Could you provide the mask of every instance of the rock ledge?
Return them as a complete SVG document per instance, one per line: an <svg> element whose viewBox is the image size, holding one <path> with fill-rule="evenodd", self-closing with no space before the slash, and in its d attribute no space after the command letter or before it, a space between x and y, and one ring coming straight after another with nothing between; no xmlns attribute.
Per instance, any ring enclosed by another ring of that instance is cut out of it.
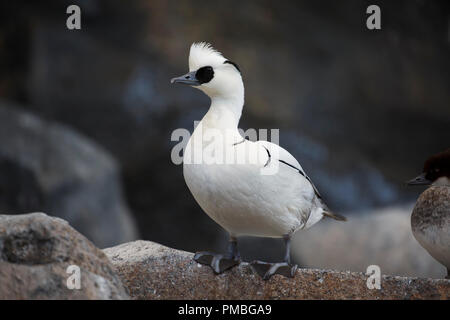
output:
<svg viewBox="0 0 450 320"><path fill-rule="evenodd" d="M34 213L21 215L0 215L0 299L108 299L129 299L127 292L104 253L62 219L51 217L41 213ZM67 285L68 281L73 272L68 267L75 266L79 268L79 289Z"/></svg>
<svg viewBox="0 0 450 320"><path fill-rule="evenodd" d="M247 262L221 275L215 275L210 268L199 264L192 260L193 254L166 247L153 242L145 241L136 241L109 248L104 250L133 298L138 299L450 299L450 280L399 277L395 276L382 276L380 290L366 288L367 276L362 273L311 269L298 269L295 279L287 279L278 275L267 281L263 281L252 269Z"/></svg>

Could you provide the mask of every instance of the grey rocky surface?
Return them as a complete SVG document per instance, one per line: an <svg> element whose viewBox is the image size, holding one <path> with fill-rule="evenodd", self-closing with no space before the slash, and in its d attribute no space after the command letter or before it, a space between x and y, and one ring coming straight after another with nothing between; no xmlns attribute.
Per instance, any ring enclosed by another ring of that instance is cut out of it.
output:
<svg viewBox="0 0 450 320"><path fill-rule="evenodd" d="M66 126L42 119L13 105L0 100L0 214L13 214L40 211L65 219L76 229L100 247L105 247L137 239L137 232L134 220L123 198L118 166L114 159L100 146Z"/></svg>
<svg viewBox="0 0 450 320"><path fill-rule="evenodd" d="M101 250L96 247L87 239L75 230L64 220L48 216L42 213L33 213L22 215L0 215L0 299L196 299L397 299L450 299L450 280L381 275L380 289L369 289L367 285L368 276L361 272L339 271L324 269L298 269L294 278L290 279L277 275L266 281L254 272L248 263L243 263L237 267L220 275L215 275L210 268L194 262L192 253L174 249L149 241L136 241ZM68 271L68 267L74 265L80 268L80 289L70 289L67 284L69 278L74 275Z"/></svg>
<svg viewBox="0 0 450 320"><path fill-rule="evenodd" d="M116 271L134 299L450 299L450 280L438 279L412 278L381 275L381 290L367 288L367 275L357 272L310 269L298 269L295 278L290 279L277 275L266 281L262 280L251 268L248 263L244 263L237 267L220 275L215 275L210 268L194 262L192 253L169 248L153 242L145 241L135 241L104 250L114 266Z"/></svg>
<svg viewBox="0 0 450 320"><path fill-rule="evenodd" d="M119 277L115 273L113 267L104 253L62 219L50 217L42 213L34 213L21 215L0 215L0 299L129 299L129 296ZM72 289L66 284L77 284L73 280L74 271L68 268L73 265L80 268L80 289Z"/></svg>

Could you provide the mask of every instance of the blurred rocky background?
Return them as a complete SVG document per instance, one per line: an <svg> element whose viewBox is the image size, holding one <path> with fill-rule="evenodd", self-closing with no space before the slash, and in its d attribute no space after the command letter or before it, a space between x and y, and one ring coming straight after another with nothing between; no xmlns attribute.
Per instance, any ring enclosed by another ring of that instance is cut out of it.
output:
<svg viewBox="0 0 450 320"><path fill-rule="evenodd" d="M248 1L78 0L49 0L41 2L15 0L0 2L0 211L7 214L41 211L62 217L96 244L103 247L138 238L155 241L182 250L222 250L227 240L223 231L204 214L189 193L182 176L182 168L171 163L171 149L178 142L170 140L172 130L179 128L193 129L193 120L200 120L208 106L208 99L195 89L170 86L169 79L186 71L189 46L193 41L208 41L241 67L246 87L246 101L241 128L280 128L280 142L300 161L332 209L356 219L353 229L345 226L346 246L351 253L351 243L372 243L367 255L379 258L386 247L394 253L420 257L422 248L406 245L385 234L402 233L411 242L407 210L398 213L396 205L411 205L423 189L405 187L404 182L421 172L423 161L430 155L450 146L450 60L450 3L446 1L377 1L382 13L382 30L368 31L366 24L368 1ZM340 262L339 255L327 254L335 249L317 243L316 237L305 234L296 249L296 259L304 266L323 262L310 258L319 252L328 257L327 267L361 269L367 260ZM282 256L282 244L276 240L248 239L242 243L243 257L277 259ZM423 268L420 263L386 268L392 273L435 276L440 269L431 262ZM66 29L66 8L71 4L80 5L82 14L82 30ZM323 227L320 239L326 243L338 242L339 236ZM403 220L395 229L388 214L401 214ZM375 215L370 224L360 217Z"/></svg>

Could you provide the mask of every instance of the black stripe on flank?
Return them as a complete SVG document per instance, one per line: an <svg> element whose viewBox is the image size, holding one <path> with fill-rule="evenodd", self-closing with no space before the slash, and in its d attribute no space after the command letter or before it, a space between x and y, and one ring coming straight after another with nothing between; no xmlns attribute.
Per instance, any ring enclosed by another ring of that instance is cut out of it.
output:
<svg viewBox="0 0 450 320"><path fill-rule="evenodd" d="M235 146L242 143L246 141L245 137L243 140L239 142L233 143L233 146Z"/></svg>
<svg viewBox="0 0 450 320"><path fill-rule="evenodd" d="M282 163L283 163L296 170L308 180L311 184L317 197L321 199L322 199L322 197L317 189L310 178L306 175L307 174L298 168L290 164L283 160L278 160Z"/></svg>
<svg viewBox="0 0 450 320"><path fill-rule="evenodd" d="M268 149L264 146L263 146L266 150L268 155L268 159L265 165L263 166L265 167L270 163L271 159L271 155Z"/></svg>
<svg viewBox="0 0 450 320"><path fill-rule="evenodd" d="M236 63L229 60L227 60L223 63L225 64L229 64L233 65L241 74L241 71L239 67Z"/></svg>
<svg viewBox="0 0 450 320"><path fill-rule="evenodd" d="M302 175L306 178L306 174L303 171L296 167L290 164L283 160L279 160L280 162L285 164L296 170Z"/></svg>

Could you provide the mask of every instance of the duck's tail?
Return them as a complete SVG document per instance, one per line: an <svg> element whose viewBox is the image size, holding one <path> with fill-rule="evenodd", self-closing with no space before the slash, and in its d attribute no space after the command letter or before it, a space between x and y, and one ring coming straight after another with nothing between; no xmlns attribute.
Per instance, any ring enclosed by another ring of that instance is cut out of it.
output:
<svg viewBox="0 0 450 320"><path fill-rule="evenodd" d="M323 213L324 216L327 217L340 221L347 221L347 218L341 215L337 214L334 213L328 210L324 210Z"/></svg>

